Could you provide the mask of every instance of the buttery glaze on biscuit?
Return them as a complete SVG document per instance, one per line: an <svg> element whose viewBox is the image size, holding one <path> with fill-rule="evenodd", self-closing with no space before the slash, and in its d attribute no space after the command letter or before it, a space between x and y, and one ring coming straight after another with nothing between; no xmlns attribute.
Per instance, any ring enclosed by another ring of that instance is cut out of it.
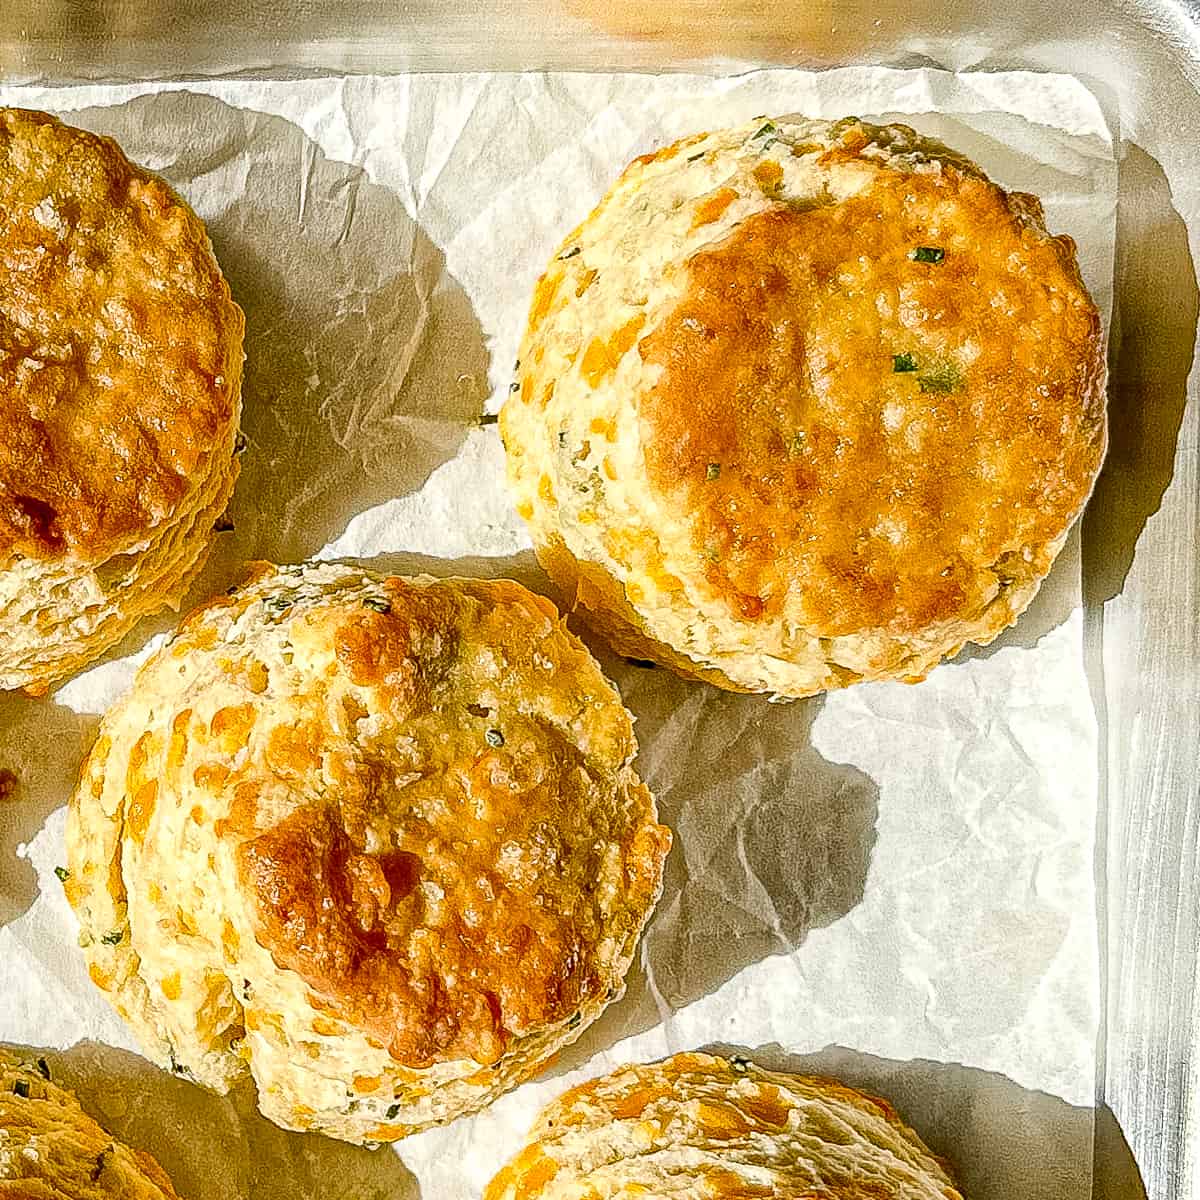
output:
<svg viewBox="0 0 1200 1200"><path fill-rule="evenodd" d="M546 601L509 582L384 578L341 565L263 570L252 583L188 617L173 641L142 667L129 696L106 716L68 819L69 897L79 915L92 974L158 1060L222 1091L248 1069L266 1115L291 1128L315 1129L354 1141L387 1141L475 1109L535 1072L556 1049L575 1038L619 993L639 933L657 897L670 835L656 823L653 798L629 765L636 751L631 719L590 655Z"/></svg>
<svg viewBox="0 0 1200 1200"><path fill-rule="evenodd" d="M497 1174L485 1191L485 1200L579 1200L599 1196L670 1196L685 1200L815 1197L848 1200L962 1200L945 1169L888 1103L827 1079L764 1071L743 1059L729 1060L699 1053L683 1053L656 1064L628 1067L570 1090L546 1107L535 1121L528 1145Z"/></svg>
<svg viewBox="0 0 1200 1200"><path fill-rule="evenodd" d="M216 264L203 225L165 184L129 162L114 142L60 123L46 114L4 108L0 112L0 632L0 686L40 689L73 671L117 641L139 617L175 601L200 564L237 478L233 447L239 417L243 319Z"/></svg>
<svg viewBox="0 0 1200 1200"><path fill-rule="evenodd" d="M633 164L583 225L569 236L539 285L520 357L520 386L501 413L511 482L544 564L619 649L737 689L801 695L867 678L917 679L967 641L989 642L1029 604L1089 493L1105 447L1103 342L1099 317L1080 279L1070 238L1048 236L1035 198L1004 193L971 164L901 127L759 122L745 128L687 139Z"/></svg>
<svg viewBox="0 0 1200 1200"><path fill-rule="evenodd" d="M115 1140L82 1109L74 1095L53 1084L45 1058L27 1064L9 1053L0 1053L0 1198L20 1200L178 1200L170 1180L152 1156Z"/></svg>

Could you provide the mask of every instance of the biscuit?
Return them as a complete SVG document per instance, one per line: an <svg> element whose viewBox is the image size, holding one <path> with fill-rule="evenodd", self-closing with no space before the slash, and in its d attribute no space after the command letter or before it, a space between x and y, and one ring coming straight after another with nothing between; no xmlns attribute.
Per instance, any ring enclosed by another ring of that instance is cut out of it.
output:
<svg viewBox="0 0 1200 1200"><path fill-rule="evenodd" d="M636 750L631 718L598 666L549 602L508 581L384 578L347 565L262 568L258 578L187 617L174 638L141 668L129 694L105 716L69 812L67 894L79 917L91 976L129 1021L152 1059L221 1092L248 1071L265 1115L289 1129L316 1130L357 1143L391 1140L479 1108L538 1070L556 1049L574 1040L621 991L637 938L659 894L669 832L657 824L654 799L630 766Z"/></svg>
<svg viewBox="0 0 1200 1200"><path fill-rule="evenodd" d="M683 1053L655 1065L627 1067L569 1091L546 1107L535 1121L528 1145L499 1172L485 1191L485 1200L570 1200L642 1196L702 1200L730 1197L820 1198L840 1200L963 1200L943 1167L887 1103L827 1079L764 1071L742 1059L727 1060L700 1053Z"/></svg>
<svg viewBox="0 0 1200 1200"><path fill-rule="evenodd" d="M244 320L219 270L202 223L163 182L129 162L115 143L30 110L0 109L0 688L23 688L36 694L80 669L122 638L142 616L175 604L201 565L235 484Z"/></svg>
<svg viewBox="0 0 1200 1200"><path fill-rule="evenodd" d="M584 223L567 237L537 285L519 357L517 382L500 415L510 484L543 566L617 650L735 690L802 696L868 679L917 680L967 642L988 643L1031 603L1091 489L1105 447L1105 362L1101 320L1081 280L1070 238L1049 236L1035 197L1003 192L966 159L903 128L847 121L768 121L687 138L632 163Z"/></svg>
<svg viewBox="0 0 1200 1200"><path fill-rule="evenodd" d="M113 1138L81 1109L75 1096L53 1084L43 1058L33 1067L8 1054L0 1052L0 1199L5 1200L99 1200L107 1196L122 1200L177 1200L176 1193L164 1171L149 1153L129 1148Z"/></svg>

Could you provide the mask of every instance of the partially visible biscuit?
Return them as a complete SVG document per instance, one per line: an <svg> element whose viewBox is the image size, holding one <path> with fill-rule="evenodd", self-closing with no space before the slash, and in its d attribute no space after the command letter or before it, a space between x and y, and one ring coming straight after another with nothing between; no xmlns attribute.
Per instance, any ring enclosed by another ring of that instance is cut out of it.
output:
<svg viewBox="0 0 1200 1200"><path fill-rule="evenodd" d="M170 1180L152 1156L116 1141L81 1108L75 1096L52 1083L44 1060L27 1064L8 1053L0 1052L0 1199L15 1200L178 1200Z"/></svg>
<svg viewBox="0 0 1200 1200"><path fill-rule="evenodd" d="M30 110L0 109L0 688L24 688L36 694L80 669L118 641L142 616L176 604L204 559L235 484L244 320L216 263L204 226L167 184L128 161L116 143Z"/></svg>
<svg viewBox="0 0 1200 1200"><path fill-rule="evenodd" d="M360 1142L390 1140L475 1110L534 1073L620 994L637 939L659 893L669 833L657 823L654 799L630 766L636 750L631 718L596 663L549 602L508 581L385 578L347 565L318 564L261 571L248 585L190 615L172 640L140 669L130 693L105 716L68 816L68 897L78 914L91 977L132 1025L152 1059L219 1091L249 1072L264 1114L279 1124Z"/></svg>
<svg viewBox="0 0 1200 1200"><path fill-rule="evenodd" d="M940 1162L887 1103L828 1079L765 1071L741 1059L729 1060L700 1053L682 1053L657 1064L629 1067L570 1090L546 1107L536 1120L526 1147L501 1170L485 1191L485 1200L612 1200L633 1196L700 1200L819 1197L830 1200L963 1200Z"/></svg>
<svg viewBox="0 0 1200 1200"><path fill-rule="evenodd" d="M764 120L686 138L632 163L589 217L565 239L535 288L513 391L500 415L510 483L543 566L620 653L656 661L730 689L797 697L873 678L915 681L968 642L989 643L1030 604L1089 494L1105 447L1105 353L1100 317L1081 280L1071 239L1048 234L1035 197L1004 192L964 157L901 126Z"/></svg>

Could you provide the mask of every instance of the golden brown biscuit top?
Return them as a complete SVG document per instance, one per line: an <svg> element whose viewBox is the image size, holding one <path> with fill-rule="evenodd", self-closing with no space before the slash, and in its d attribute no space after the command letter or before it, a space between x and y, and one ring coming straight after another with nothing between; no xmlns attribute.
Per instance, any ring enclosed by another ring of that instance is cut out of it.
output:
<svg viewBox="0 0 1200 1200"><path fill-rule="evenodd" d="M654 822L653 799L628 765L636 749L630 717L584 646L566 630L553 606L513 582L388 580L329 567L265 578L188 619L163 661L168 681L176 663L200 655L245 689L202 720L199 695L184 697L170 728L179 748L166 751L166 777L134 750L126 787L135 798L149 782L154 788L126 814L126 836L154 838L147 810L162 806L165 786L188 808L202 800L192 784L214 788L227 815L214 823L217 837L233 841L241 894L249 901L256 938L278 964L303 978L313 1006L363 1030L402 1063L420 1068L445 1059L495 1063L513 1038L572 1018L584 1002L606 998L616 958L656 897L670 834ZM251 638L244 628L257 619L266 627Z"/></svg>
<svg viewBox="0 0 1200 1200"><path fill-rule="evenodd" d="M75 1097L52 1083L44 1058L35 1067L0 1052L0 1197L22 1200L95 1200L105 1197L118 1197L122 1200L178 1200L168 1177L153 1157L143 1151L132 1149L113 1139L81 1109Z"/></svg>
<svg viewBox="0 0 1200 1200"><path fill-rule="evenodd" d="M203 226L165 184L130 163L114 142L60 123L46 114L4 108L0 113L0 562L13 553L42 559L67 553L98 561L165 521L208 470L213 455L228 452L237 411L243 319L215 262Z"/></svg>
<svg viewBox="0 0 1200 1200"><path fill-rule="evenodd" d="M644 360L663 369L658 381L639 401L650 485L667 505L686 515L710 586L742 620L778 615L790 588L797 619L815 634L833 637L872 627L907 635L982 605L1006 577L1006 556L1055 540L1084 502L1103 453L1103 354L1100 318L1080 279L1069 238L1046 235L1036 199L1004 193L985 179L945 162L937 172L899 171L874 162L871 185L843 201L771 208L745 218L722 242L695 254L684 264L686 291L670 313L638 346ZM855 153L839 147L825 157L845 161Z"/></svg>

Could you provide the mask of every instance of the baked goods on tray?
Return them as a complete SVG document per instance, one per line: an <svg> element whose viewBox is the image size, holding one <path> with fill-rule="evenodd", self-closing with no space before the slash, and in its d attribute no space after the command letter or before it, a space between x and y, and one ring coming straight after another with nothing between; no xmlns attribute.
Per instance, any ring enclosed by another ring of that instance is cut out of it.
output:
<svg viewBox="0 0 1200 1200"><path fill-rule="evenodd" d="M170 1179L151 1155L118 1142L82 1110L75 1096L52 1083L44 1058L28 1064L9 1052L0 1051L0 1196L7 1200L101 1200L107 1196L120 1200L177 1200Z"/></svg>
<svg viewBox="0 0 1200 1200"><path fill-rule="evenodd" d="M887 1103L828 1079L764 1071L743 1059L730 1060L699 1053L684 1053L652 1065L626 1067L565 1093L546 1107L535 1121L527 1146L500 1171L485 1191L485 1200L582 1200L586 1197L651 1197L706 1200L728 1197L792 1200L810 1196L838 1200L962 1200L943 1166Z"/></svg>
<svg viewBox="0 0 1200 1200"><path fill-rule="evenodd" d="M31 110L0 109L0 687L40 692L75 672L120 640L142 616L176 603L203 561L238 476L234 448L240 413L243 319L216 262L202 223L164 183L130 162L115 143Z"/></svg>
<svg viewBox="0 0 1200 1200"><path fill-rule="evenodd" d="M875 127L851 118L837 122L768 120L684 139L635 161L557 252L535 290L513 389L500 417L511 485L543 564L617 650L737 690L801 696L867 679L917 680L968 642L987 643L1017 619L1037 591L1091 490L1105 447L1105 357L1100 317L1081 280L1070 238L1048 234L1035 197L1002 191L968 160L902 126Z"/></svg>
<svg viewBox="0 0 1200 1200"><path fill-rule="evenodd" d="M657 823L654 799L630 766L636 747L630 716L592 658L549 602L508 581L383 577L341 564L262 568L248 584L188 616L173 639L141 668L128 695L106 714L69 811L67 894L78 915L91 976L135 1029L150 1058L219 1091L249 1071L264 1114L281 1125L361 1142L389 1140L477 1109L540 1069L552 1052L575 1039L619 993L639 934L658 895L670 834Z"/></svg>

